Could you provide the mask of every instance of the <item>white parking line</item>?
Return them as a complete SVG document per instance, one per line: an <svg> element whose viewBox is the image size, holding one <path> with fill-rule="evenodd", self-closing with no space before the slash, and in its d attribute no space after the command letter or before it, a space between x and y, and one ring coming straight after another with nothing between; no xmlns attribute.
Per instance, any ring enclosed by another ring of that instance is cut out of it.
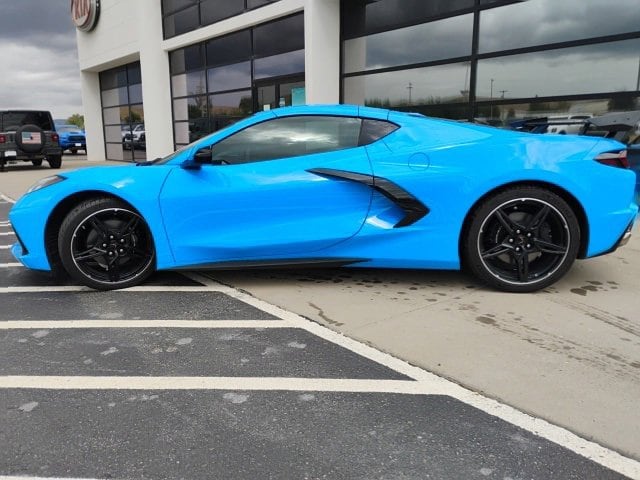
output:
<svg viewBox="0 0 640 480"><path fill-rule="evenodd" d="M0 245L0 250L9 250L14 245Z"/></svg>
<svg viewBox="0 0 640 480"><path fill-rule="evenodd" d="M13 204L14 202L15 204L15 200L12 199L12 198L5 195L1 193L0 194L0 199L4 200L5 202Z"/></svg>
<svg viewBox="0 0 640 480"><path fill-rule="evenodd" d="M15 236L15 233L10 231L11 232L0 232L0 236Z"/></svg>
<svg viewBox="0 0 640 480"><path fill-rule="evenodd" d="M0 263L0 268L7 268L16 267L20 267L23 265L19 263Z"/></svg>

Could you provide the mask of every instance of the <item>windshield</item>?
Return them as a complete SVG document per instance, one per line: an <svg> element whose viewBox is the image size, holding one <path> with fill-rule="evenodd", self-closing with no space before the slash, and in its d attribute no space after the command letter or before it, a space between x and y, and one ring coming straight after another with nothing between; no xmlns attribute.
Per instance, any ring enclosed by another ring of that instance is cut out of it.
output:
<svg viewBox="0 0 640 480"><path fill-rule="evenodd" d="M73 132L78 131L81 129L79 127L72 125L63 125L61 126L57 126L56 130L59 132Z"/></svg>
<svg viewBox="0 0 640 480"><path fill-rule="evenodd" d="M50 114L48 112L40 111L10 111L8 112L0 113L0 130L5 131L16 130L25 125L35 125L44 130L49 131L54 130Z"/></svg>

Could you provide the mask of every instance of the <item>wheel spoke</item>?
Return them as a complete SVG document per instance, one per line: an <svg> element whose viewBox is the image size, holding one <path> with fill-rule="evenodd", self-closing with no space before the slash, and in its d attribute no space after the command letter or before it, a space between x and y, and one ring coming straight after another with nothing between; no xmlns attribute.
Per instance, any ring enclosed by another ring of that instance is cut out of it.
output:
<svg viewBox="0 0 640 480"><path fill-rule="evenodd" d="M108 228L102 221L98 219L94 216L89 221L90 225L95 229L98 234L104 238L108 237Z"/></svg>
<svg viewBox="0 0 640 480"><path fill-rule="evenodd" d="M522 282L527 282L529 275L529 257L526 253L521 255L515 256L514 259L516 263L518 274L518 279Z"/></svg>
<svg viewBox="0 0 640 480"><path fill-rule="evenodd" d="M514 231L518 226L500 209L495 211L495 215L498 220L511 236L514 234Z"/></svg>
<svg viewBox="0 0 640 480"><path fill-rule="evenodd" d="M548 205L543 205L537 213L532 218L528 224L526 228L529 230L534 230L539 228L546 219L551 210Z"/></svg>
<svg viewBox="0 0 640 480"><path fill-rule="evenodd" d="M481 253L482 259L487 259L495 257L504 254L511 253L513 247L503 244L499 244Z"/></svg>
<svg viewBox="0 0 640 480"><path fill-rule="evenodd" d="M562 246L563 245L558 245L538 239L534 239L534 244L538 249L538 250L542 252L547 253L554 255L564 255L567 251L568 247Z"/></svg>
<svg viewBox="0 0 640 480"><path fill-rule="evenodd" d="M96 247L92 247L84 251L78 252L73 254L74 259L78 262L82 262L93 259L97 257L104 256L107 251L100 249Z"/></svg>
<svg viewBox="0 0 640 480"><path fill-rule="evenodd" d="M107 268L109 279L112 282L116 282L120 280L120 266L117 258L115 258L110 260Z"/></svg>
<svg viewBox="0 0 640 480"><path fill-rule="evenodd" d="M134 215L131 218L127 223L121 230L120 228L119 234L123 236L129 234L131 234L137 227L140 221L139 217Z"/></svg>

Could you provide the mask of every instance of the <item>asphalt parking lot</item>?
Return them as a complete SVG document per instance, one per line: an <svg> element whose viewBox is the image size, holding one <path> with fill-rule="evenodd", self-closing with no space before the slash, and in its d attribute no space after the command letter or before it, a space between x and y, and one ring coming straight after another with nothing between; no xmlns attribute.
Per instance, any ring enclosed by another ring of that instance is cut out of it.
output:
<svg viewBox="0 0 640 480"><path fill-rule="evenodd" d="M580 263L555 287L534 295L509 295L489 291L462 274L450 272L327 270L292 272L264 271L158 275L142 288L101 294L35 274L15 265L6 248L0 248L1 319L5 332L1 347L2 421L9 435L0 436L0 475L27 475L33 477L148 478L603 478L640 477L640 420L637 407L640 388L639 245L636 237L628 246L609 256ZM19 168L0 174L0 192L14 198L37 178L51 174L49 169ZM10 204L0 201L0 245L13 242L5 217ZM83 166L83 160L73 160L68 166Z"/></svg>

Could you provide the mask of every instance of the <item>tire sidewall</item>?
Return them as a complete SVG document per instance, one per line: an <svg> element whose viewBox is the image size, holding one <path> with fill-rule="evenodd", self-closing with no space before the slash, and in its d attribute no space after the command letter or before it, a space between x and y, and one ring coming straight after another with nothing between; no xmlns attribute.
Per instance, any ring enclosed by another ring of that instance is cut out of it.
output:
<svg viewBox="0 0 640 480"><path fill-rule="evenodd" d="M58 251L64 268L73 279L96 290L109 290L126 288L140 284L154 272L156 263L155 248L151 231L145 223L152 245L152 258L148 265L136 277L117 283L103 282L88 276L80 270L73 258L71 248L73 236L80 224L84 222L88 217L103 210L114 209L126 210L139 216L144 223L144 218L132 208L122 202L112 198L103 197L84 201L68 213L61 225L58 236Z"/></svg>
<svg viewBox="0 0 640 480"><path fill-rule="evenodd" d="M523 293L532 292L545 288L559 280L570 268L579 253L581 232L578 220L568 203L558 195L548 190L539 187L529 186L509 188L486 199L474 212L465 233L463 251L463 264L477 277L485 283L495 288L503 291ZM490 215L501 205L521 198L535 199L547 203L559 213L567 224L569 237L569 247L567 253L562 261L551 274L547 275L536 281L524 284L503 280L491 273L481 258L478 243L482 226Z"/></svg>

